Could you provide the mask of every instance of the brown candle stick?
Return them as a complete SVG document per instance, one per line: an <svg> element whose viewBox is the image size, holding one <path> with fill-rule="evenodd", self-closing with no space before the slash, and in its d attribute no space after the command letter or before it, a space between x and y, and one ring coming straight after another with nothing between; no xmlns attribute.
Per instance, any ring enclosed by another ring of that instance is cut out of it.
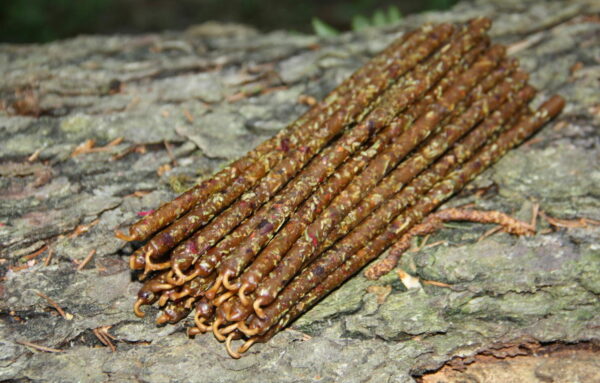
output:
<svg viewBox="0 0 600 383"><path fill-rule="evenodd" d="M386 250L388 254L365 271L365 277L376 279L393 269L416 235L428 234L440 229L445 221L462 220L500 225L506 232L521 235L535 233L535 227L498 212L450 208L434 212L440 205L515 146L521 143L562 110L565 100L555 95L532 113L527 105L536 93L514 59L506 58L504 46L489 46L490 19L478 18L456 27L450 24L426 25L397 39L290 125L214 175L130 226L128 234L115 233L121 240L148 240L130 256L130 268L143 271L141 278L151 277L139 290L134 307L135 314L143 318L142 306L158 304L157 325L180 322L193 310L193 326L186 332L191 336L211 331L235 359L257 342L263 343ZM235 339L244 340L240 348L233 345Z"/></svg>

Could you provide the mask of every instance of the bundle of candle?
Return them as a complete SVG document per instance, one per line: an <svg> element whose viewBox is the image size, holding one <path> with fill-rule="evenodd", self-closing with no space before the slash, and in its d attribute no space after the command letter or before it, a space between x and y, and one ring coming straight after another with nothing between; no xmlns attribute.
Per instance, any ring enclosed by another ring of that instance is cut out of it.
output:
<svg viewBox="0 0 600 383"><path fill-rule="evenodd" d="M128 234L116 233L123 240L148 241L130 256L130 267L147 280L140 291L133 311L143 317L142 306L157 303L161 310L157 323L178 322L193 312L195 326L187 330L190 335L211 331L225 344L230 355L237 358L254 343L267 340L391 246L388 256L367 270L367 276L374 279L393 269L412 236L433 231L444 221L457 219L497 223L513 234L530 234L535 228L500 213L435 209L508 151L526 139L560 112L565 102L558 96L551 97L534 112L527 106L536 93L515 59L506 57L504 46L491 45L487 32L491 22L482 17L460 25L427 25L400 38L360 69L295 122L213 176L131 226ZM245 339L241 347L233 349L233 339Z"/></svg>

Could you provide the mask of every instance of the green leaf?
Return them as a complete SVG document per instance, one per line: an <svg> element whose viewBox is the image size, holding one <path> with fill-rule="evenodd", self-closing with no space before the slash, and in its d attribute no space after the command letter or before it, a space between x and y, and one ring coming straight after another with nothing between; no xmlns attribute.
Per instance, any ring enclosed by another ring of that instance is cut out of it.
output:
<svg viewBox="0 0 600 383"><path fill-rule="evenodd" d="M386 25L387 23L387 19L385 14L381 9L377 9L373 15L372 20L372 24L377 27L381 27Z"/></svg>
<svg viewBox="0 0 600 383"><path fill-rule="evenodd" d="M354 15L352 19L352 30L355 31L359 31L367 28L371 26L369 21L365 16L361 15Z"/></svg>
<svg viewBox="0 0 600 383"><path fill-rule="evenodd" d="M398 23L402 19L402 15L398 7L394 5L393 5L388 8L388 12L387 14L389 23L392 24Z"/></svg>
<svg viewBox="0 0 600 383"><path fill-rule="evenodd" d="M313 18L312 19L312 24L314 31L318 36L323 37L331 37L339 35L339 31L338 31L334 28L321 20L315 17Z"/></svg>

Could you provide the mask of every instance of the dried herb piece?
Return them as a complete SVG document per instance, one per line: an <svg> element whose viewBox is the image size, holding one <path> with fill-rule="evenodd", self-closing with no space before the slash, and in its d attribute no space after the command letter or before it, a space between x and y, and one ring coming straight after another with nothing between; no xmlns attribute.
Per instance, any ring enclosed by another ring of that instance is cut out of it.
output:
<svg viewBox="0 0 600 383"><path fill-rule="evenodd" d="M265 341L395 241L389 256L371 269L374 277L394 266L411 236L436 229L444 220L465 218L503 223L510 230L531 228L498 213L451 210L431 213L438 205L564 106L561 98L550 99L535 116L518 116L535 91L525 84L526 78L521 72L501 81L517 62L505 61L486 78L474 68L485 59L478 56L487 48L489 20L479 18L455 32L451 26L426 27L405 36L367 64L300 119L213 178L159 209L157 213L130 228L130 235L117 234L127 240L144 238L160 229L166 228L131 257L131 267L145 270L144 276L155 270L172 269L158 273L140 289L134 310L142 317L141 305L157 303L164 307L156 323L178 322L195 308L195 326L187 332L192 335L212 330L233 357L238 357L254 343ZM494 47L485 54L492 56L486 74L503 55L502 48ZM403 59L422 54L412 74ZM248 339L235 351L233 339ZM175 245L179 246L169 260L165 256ZM198 240L192 244L180 241L189 236ZM269 291L269 299L262 300L261 291ZM503 125L514 126L500 135ZM482 145L486 146L471 158Z"/></svg>

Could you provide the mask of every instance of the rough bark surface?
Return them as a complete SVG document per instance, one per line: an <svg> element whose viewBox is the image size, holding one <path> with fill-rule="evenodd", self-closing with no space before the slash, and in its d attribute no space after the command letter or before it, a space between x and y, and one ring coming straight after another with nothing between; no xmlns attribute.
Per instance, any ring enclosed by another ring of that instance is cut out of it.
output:
<svg viewBox="0 0 600 383"><path fill-rule="evenodd" d="M600 342L600 226L576 218L600 219L600 142L599 137L600 7L590 1L494 1L463 1L448 12L407 16L399 26L327 39L280 32L261 34L244 26L204 25L179 33L133 36L84 37L38 46L1 45L0 124L0 273L0 380L83 381L281 381L408 382L456 357L466 358L490 350L534 343ZM531 74L531 83L541 90L537 101L559 92L568 102L562 115L526 144L509 154L445 206L473 203L480 209L497 209L528 220L535 203L545 213L538 220L538 235L520 238L501 233L477 241L490 227L478 224L454 224L428 240L445 244L405 254L398 268L422 281L408 291L395 272L375 282L356 276L268 343L256 346L241 360L231 360L220 343L209 335L187 338L183 324L155 327L152 314L138 320L131 311L140 284L132 279L126 262L134 247L114 238L114 229L173 197L200 176L209 174L283 127L308 107L298 101L301 94L320 98L401 32L427 21L456 21L482 15L492 17L494 41L505 43ZM116 352L103 345L92 331L105 325L115 340ZM121 136L123 141L92 152L75 149L90 138L100 148ZM61 350L55 353L42 352L23 345L23 341ZM67 313L64 319L37 291L51 298ZM94 248L97 252L81 271L76 267ZM50 251L53 256L48 267L43 264ZM45 246L50 249L28 257Z"/></svg>

